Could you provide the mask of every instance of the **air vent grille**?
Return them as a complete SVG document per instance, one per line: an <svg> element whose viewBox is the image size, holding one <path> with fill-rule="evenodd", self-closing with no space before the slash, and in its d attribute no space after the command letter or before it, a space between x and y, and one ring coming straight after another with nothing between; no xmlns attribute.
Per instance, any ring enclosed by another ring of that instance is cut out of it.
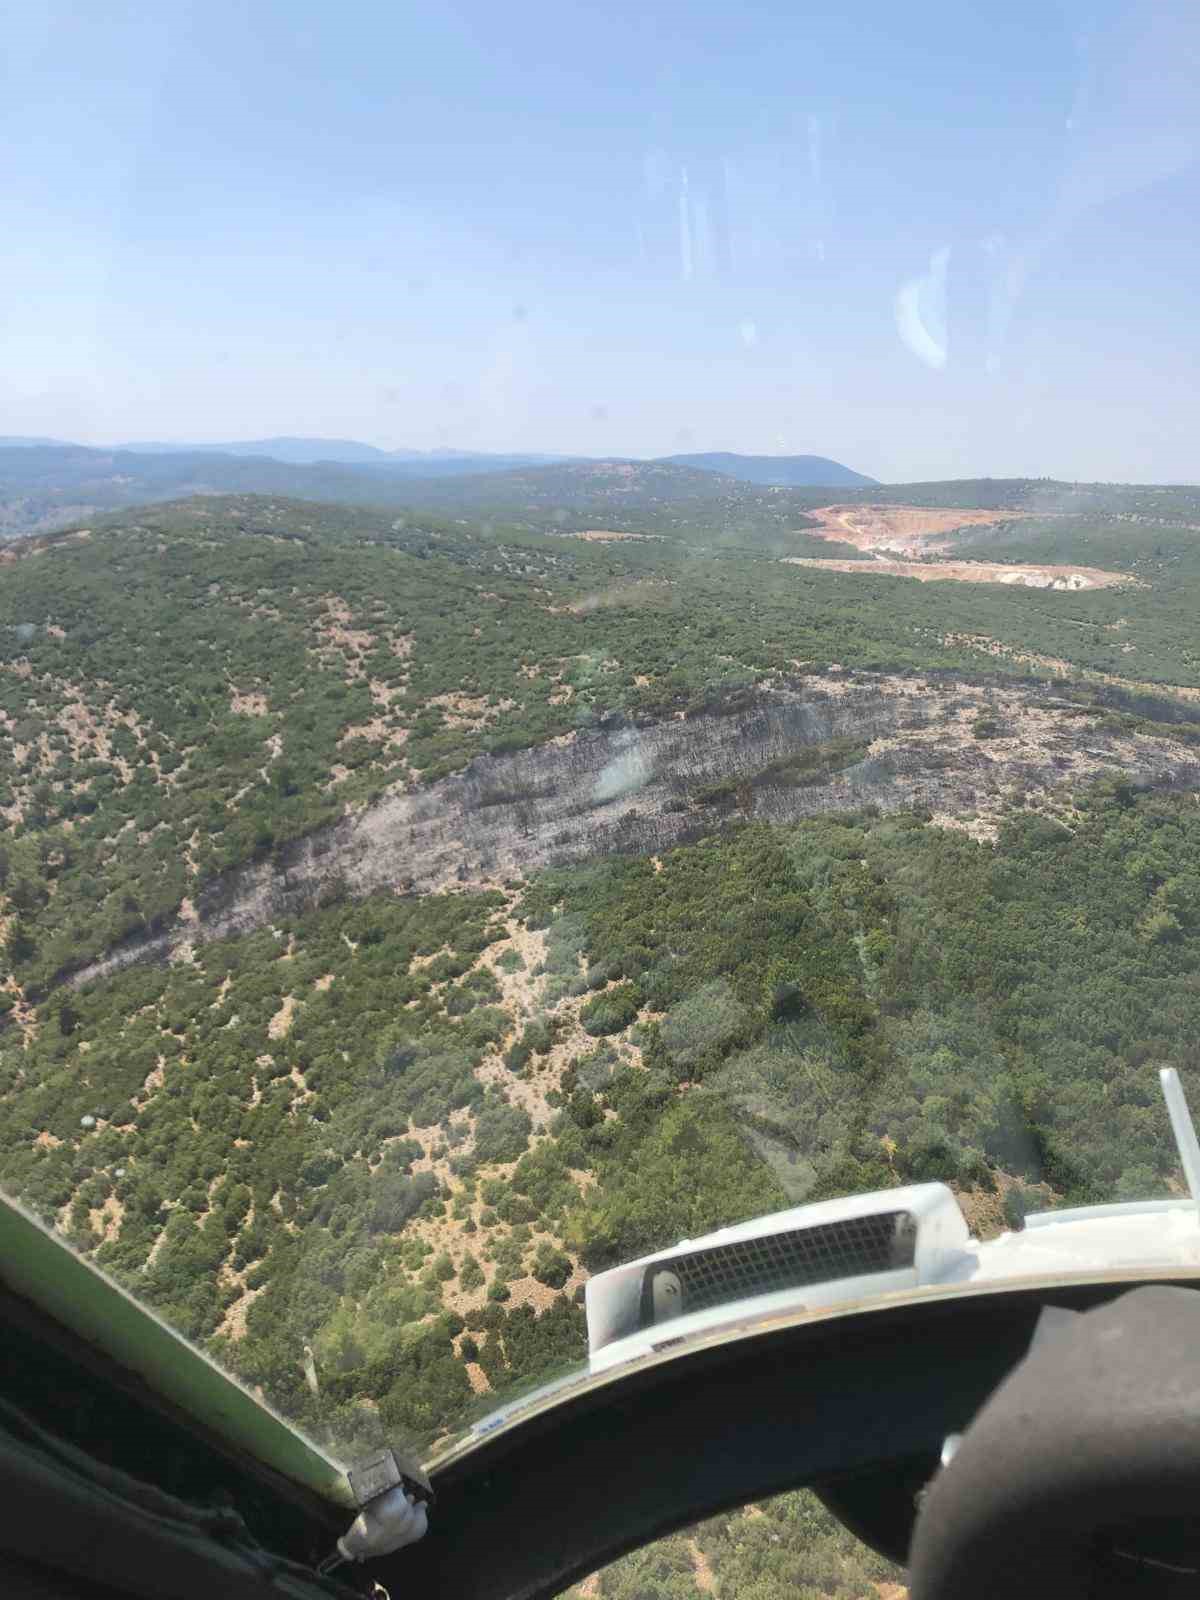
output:
<svg viewBox="0 0 1200 1600"><path fill-rule="evenodd" d="M855 1217L703 1248L657 1263L647 1270L643 1287L643 1325L661 1322L673 1316L699 1311L744 1298L833 1280L911 1267L914 1263L917 1227L911 1211L895 1211Z"/></svg>

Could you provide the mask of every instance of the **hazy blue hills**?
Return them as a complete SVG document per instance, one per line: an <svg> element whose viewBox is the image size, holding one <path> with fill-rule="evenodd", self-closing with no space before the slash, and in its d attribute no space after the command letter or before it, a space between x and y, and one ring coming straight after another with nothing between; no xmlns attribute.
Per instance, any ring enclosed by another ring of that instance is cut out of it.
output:
<svg viewBox="0 0 1200 1600"><path fill-rule="evenodd" d="M812 455L780 456L753 456L721 452L676 455L664 458L667 462L725 475L742 481L766 486L799 487L815 486L844 488L876 486L878 481L828 458Z"/></svg>
<svg viewBox="0 0 1200 1600"><path fill-rule="evenodd" d="M405 449L387 450L360 441L311 437L281 436L245 441L209 443L135 442L114 446L116 450L155 455L204 454L267 458L292 465L312 465L325 462L382 466L408 472L427 472L435 475L498 470L508 466L548 463L563 458L543 453L488 453L442 448L426 451Z"/></svg>
<svg viewBox="0 0 1200 1600"><path fill-rule="evenodd" d="M796 534L810 524L804 513L830 500L937 506L987 507L1028 516L1104 514L1175 524L1200 524L1200 490L1179 487L1075 484L1033 479L985 479L884 486L839 467L853 481L782 484L755 481L750 475L761 463L792 468L806 459L704 455L707 466L690 465L687 458L530 460L447 451L368 454L374 447L349 445L366 453L361 461L285 460L273 455L225 452L210 446L194 449L102 449L25 439L0 444L0 540L62 528L120 508L195 495L258 494L331 502L565 533L603 529L680 538L691 544L794 553ZM296 448L340 448L337 441L297 440ZM735 462L737 472L718 472L712 462ZM283 448L289 441L262 440L262 448Z"/></svg>
<svg viewBox="0 0 1200 1600"><path fill-rule="evenodd" d="M386 462L390 453L372 445L351 440L281 436L244 441L205 443L153 441L128 442L113 447L118 451L154 455L215 454L242 457L265 457L292 464L312 464L323 460L353 463Z"/></svg>
<svg viewBox="0 0 1200 1600"><path fill-rule="evenodd" d="M849 498L879 487L871 480L823 457L761 457L719 453L692 457L595 459L536 453L491 454L451 448L389 451L360 441L320 437L280 436L216 443L139 442L97 448L35 436L0 436L0 540L50 530L122 507L197 494L256 493L415 510L464 517L496 517L523 525L686 533L689 538L714 529L738 544L751 526L776 530L803 525L803 511L835 492Z"/></svg>
<svg viewBox="0 0 1200 1600"><path fill-rule="evenodd" d="M0 449L0 537L53 529L101 511L197 494L263 494L410 509L446 516L499 519L524 526L569 530L573 527L695 534L717 528L738 536L750 528L803 526L804 491L772 488L666 461L583 461L514 465L504 458L445 457L399 460L289 462L265 455L237 455L205 450L164 453L32 445Z"/></svg>
<svg viewBox="0 0 1200 1600"><path fill-rule="evenodd" d="M264 455L227 453L207 448L172 451L108 449L28 443L0 447L0 539L49 530L96 513L194 494L261 493L314 500L402 507L443 503L457 510L460 499L478 504L478 497L457 495L455 484L475 478L505 479L513 465L508 458L446 457L395 460L381 453L380 460L300 462ZM507 497L501 492L497 503L503 507Z"/></svg>
<svg viewBox="0 0 1200 1600"><path fill-rule="evenodd" d="M12 436L0 435L0 449L13 448L51 447L60 448L77 448L62 441L46 437L34 436Z"/></svg>
<svg viewBox="0 0 1200 1600"><path fill-rule="evenodd" d="M543 452L481 452L442 447L428 451L405 449L388 450L353 440L282 436L235 442L199 444L151 441L127 443L113 447L122 451L154 455L213 454L241 457L262 457L294 465L312 465L326 462L383 467L416 476L446 476L492 472L529 466L556 465L586 459ZM860 487L874 485L877 481L823 456L746 456L725 451L658 458L664 464L691 467L766 486L801 486ZM55 443L47 440L22 440L18 443Z"/></svg>

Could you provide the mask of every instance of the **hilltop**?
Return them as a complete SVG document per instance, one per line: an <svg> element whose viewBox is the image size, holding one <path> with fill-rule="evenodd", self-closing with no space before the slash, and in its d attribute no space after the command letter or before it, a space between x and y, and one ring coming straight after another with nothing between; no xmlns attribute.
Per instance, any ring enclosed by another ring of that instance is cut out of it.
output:
<svg viewBox="0 0 1200 1600"><path fill-rule="evenodd" d="M721 452L676 455L664 458L669 463L693 467L764 485L799 487L816 486L844 488L877 486L878 480L866 476L825 457L810 455L786 456L755 456Z"/></svg>
<svg viewBox="0 0 1200 1600"><path fill-rule="evenodd" d="M804 528L808 503L793 491L747 483L732 477L669 461L598 460L573 462L480 475L458 480L421 478L406 485L411 503L426 510L476 519L495 515L533 527L576 531L593 526L624 531L660 532L727 543Z"/></svg>
<svg viewBox="0 0 1200 1600"><path fill-rule="evenodd" d="M0 435L0 448L50 447L55 448L79 448L64 441L42 436L12 436Z"/></svg>

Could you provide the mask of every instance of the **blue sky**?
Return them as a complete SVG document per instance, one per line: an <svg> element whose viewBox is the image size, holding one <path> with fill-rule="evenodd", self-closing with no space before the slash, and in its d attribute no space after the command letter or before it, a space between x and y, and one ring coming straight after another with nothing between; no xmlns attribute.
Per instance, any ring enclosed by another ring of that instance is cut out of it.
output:
<svg viewBox="0 0 1200 1600"><path fill-rule="evenodd" d="M901 7L895 0L541 3L270 0L14 0L0 69L0 431L106 442L132 438L223 439L292 432L355 437L383 445L646 455L700 449L825 453L884 479L1020 474L1200 482L1197 153L1200 136L1200 11L1191 0L985 0Z"/></svg>

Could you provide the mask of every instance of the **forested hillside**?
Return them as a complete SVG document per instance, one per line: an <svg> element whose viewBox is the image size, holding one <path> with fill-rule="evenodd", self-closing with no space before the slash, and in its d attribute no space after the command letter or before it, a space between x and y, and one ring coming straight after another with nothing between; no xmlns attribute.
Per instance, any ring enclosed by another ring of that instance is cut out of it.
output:
<svg viewBox="0 0 1200 1600"><path fill-rule="evenodd" d="M573 1290L584 1272L799 1198L940 1176L1018 1212L1027 1187L1077 1199L1160 1191L1174 1160L1154 1092L1158 1064L1200 1065L1200 817L1192 797L1139 798L1112 784L1080 797L1073 827L1016 815L992 846L912 818L832 818L783 829L752 825L668 853L543 874L502 890L341 904L44 1002L4 1035L2 1126L7 1181L193 1335L221 1340L223 1354L301 1418L353 1430L356 1404L376 1400L390 1424L430 1439L469 1413L472 1394L582 1351ZM305 1342L323 1374L319 1401L304 1384Z"/></svg>
<svg viewBox="0 0 1200 1600"><path fill-rule="evenodd" d="M157 926L232 865L257 860L394 788L426 787L482 755L500 755L620 718L645 721L705 707L711 695L834 665L871 669L1006 671L1048 679L1119 678L1115 691L1157 719L1188 717L1187 705L1136 700L1139 684L1200 685L1194 628L1200 573L1196 545L1159 529L1131 529L1125 560L1143 581L1136 587L1067 595L976 585L927 585L788 567L760 554L707 552L656 539L603 542L462 528L297 503L249 500L187 502L19 546L0 571L0 807L7 826L4 887L11 966L35 990L122 940Z"/></svg>
<svg viewBox="0 0 1200 1600"><path fill-rule="evenodd" d="M621 1560L568 1592L572 1600L695 1600L716 1593L734 1600L845 1600L903 1600L902 1573L853 1538L811 1494L796 1493L700 1523L685 1534L676 1534Z"/></svg>
<svg viewBox="0 0 1200 1600"><path fill-rule="evenodd" d="M991 560L1090 561L1128 577L1114 588L1065 593L796 569L754 540L740 548L663 536L608 541L250 497L150 507L14 547L0 567L0 1174L69 1239L322 1438L347 1453L392 1435L436 1451L517 1387L557 1373L584 1353L580 1289L589 1272L691 1234L806 1199L930 1178L950 1180L981 1230L1018 1225L1026 1206L1162 1192L1175 1178L1156 1068L1200 1068L1198 536L1182 524L1086 515L1015 517L987 533ZM588 1595L775 1594L802 1574L816 1593L864 1595L895 1576L846 1540L808 1498L789 1496L760 1512L719 1519L589 1580Z"/></svg>

